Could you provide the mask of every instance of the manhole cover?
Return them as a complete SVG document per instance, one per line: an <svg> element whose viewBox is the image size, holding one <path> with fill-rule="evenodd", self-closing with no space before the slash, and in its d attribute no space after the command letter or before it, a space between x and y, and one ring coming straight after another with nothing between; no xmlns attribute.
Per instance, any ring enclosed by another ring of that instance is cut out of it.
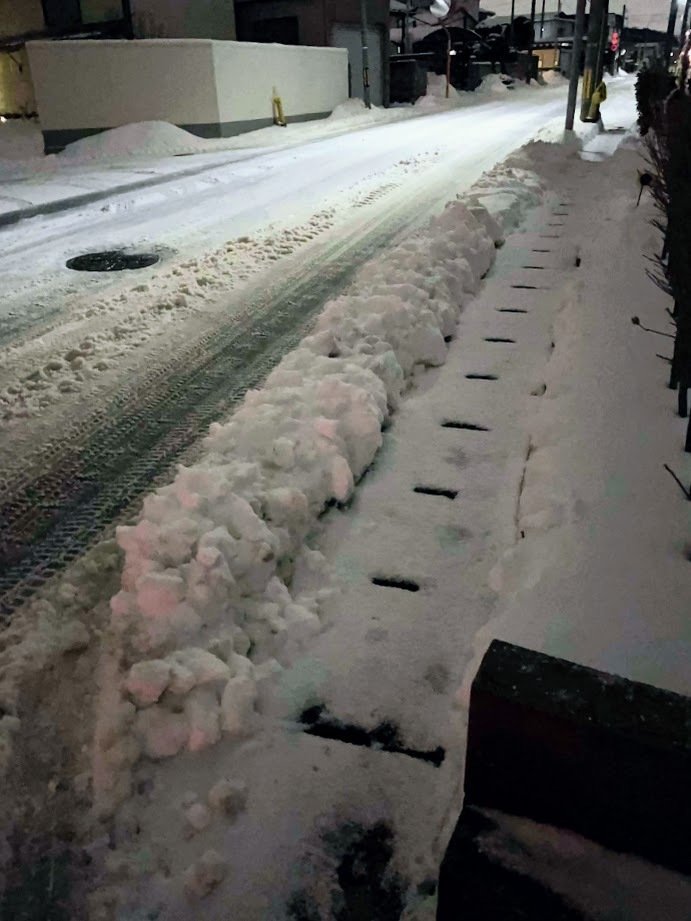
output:
<svg viewBox="0 0 691 921"><path fill-rule="evenodd" d="M65 263L67 268L78 271L97 272L106 272L139 269L153 265L159 261L159 256L151 253L125 253L121 251L108 251L104 252L87 253L70 259Z"/></svg>

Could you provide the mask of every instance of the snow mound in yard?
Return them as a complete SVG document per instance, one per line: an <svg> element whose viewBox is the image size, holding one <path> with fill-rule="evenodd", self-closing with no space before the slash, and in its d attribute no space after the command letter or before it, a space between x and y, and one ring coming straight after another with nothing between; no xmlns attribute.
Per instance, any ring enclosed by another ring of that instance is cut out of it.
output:
<svg viewBox="0 0 691 921"><path fill-rule="evenodd" d="M121 590L111 601L113 631L120 637L121 673L101 711L114 721L100 731L104 786L101 795L126 796L121 776L143 754L154 760L213 746L221 737L242 738L257 729L257 706L266 688L322 628L322 604L332 593L325 558L305 542L318 517L330 504L347 502L382 445L382 429L417 365L439 366L447 359L445 338L455 331L459 313L493 263L495 247L504 230L474 198L454 201L415 235L361 269L350 293L327 303L312 333L272 371L261 390L251 391L228 422L211 426L202 458L191 467L180 467L174 481L146 497L138 524L117 529L117 539L126 556ZM496 171L494 182L525 203L525 177Z"/></svg>
<svg viewBox="0 0 691 921"><path fill-rule="evenodd" d="M446 98L446 76L428 73L427 78L427 95L433 97L439 97ZM459 92L453 86L449 86L449 98L459 98Z"/></svg>
<svg viewBox="0 0 691 921"><path fill-rule="evenodd" d="M364 119L370 118L374 120L387 119L387 114L386 110L376 106L372 106L371 109L367 109L363 100L358 98L351 98L346 101L336 106L329 116L327 117L326 121L341 121L346 122L351 121L360 122Z"/></svg>
<svg viewBox="0 0 691 921"><path fill-rule="evenodd" d="M544 83L550 86L562 86L568 84L569 80L558 71L552 70L548 70L541 73L541 78Z"/></svg>
<svg viewBox="0 0 691 921"><path fill-rule="evenodd" d="M445 76L428 73L427 78L427 95L420 98L415 102L415 110L434 109L459 106L463 102L464 96L470 95L461 93L452 86L449 87L449 95L447 99L446 94L446 80Z"/></svg>
<svg viewBox="0 0 691 921"><path fill-rule="evenodd" d="M489 74L483 78L482 82L475 91L476 94L485 95L502 95L513 90L515 85L514 81L508 79L499 74Z"/></svg>
<svg viewBox="0 0 691 921"><path fill-rule="evenodd" d="M205 142L188 132L169 123L161 121L149 121L125 125L70 143L59 156L65 159L72 159L81 161L122 158L135 156L152 157L197 153L204 151L208 146Z"/></svg>

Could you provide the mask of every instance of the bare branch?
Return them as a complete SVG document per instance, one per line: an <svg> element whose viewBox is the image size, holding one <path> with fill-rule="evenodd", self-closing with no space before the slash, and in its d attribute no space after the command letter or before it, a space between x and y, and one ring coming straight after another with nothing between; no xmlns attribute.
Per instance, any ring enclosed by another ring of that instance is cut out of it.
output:
<svg viewBox="0 0 691 921"><path fill-rule="evenodd" d="M691 501L691 487L688 489L684 486L677 474L673 471L669 465L665 464L663 466L666 471L670 474L679 486L687 500Z"/></svg>
<svg viewBox="0 0 691 921"><path fill-rule="evenodd" d="M633 316L631 319L632 324L647 332L648 332L673 339L677 338L673 334L660 331L647 327L642 324L638 316Z"/></svg>

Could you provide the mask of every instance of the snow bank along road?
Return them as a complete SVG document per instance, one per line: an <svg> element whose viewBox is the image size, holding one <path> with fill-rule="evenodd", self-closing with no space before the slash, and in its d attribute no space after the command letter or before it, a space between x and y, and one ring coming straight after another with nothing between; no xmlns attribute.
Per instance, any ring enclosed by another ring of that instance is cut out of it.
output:
<svg viewBox="0 0 691 921"><path fill-rule="evenodd" d="M82 211L29 221L3 232L4 339L0 381L3 487L0 587L6 612L79 551L175 460L297 341L329 294L345 285L354 268L438 206L448 194L449 182L461 190L501 157L562 115L563 89L521 88L505 99L260 156L130 198L123 196ZM116 280L79 276L64 268L64 260L80 251L124 247L155 249L162 257L161 266Z"/></svg>

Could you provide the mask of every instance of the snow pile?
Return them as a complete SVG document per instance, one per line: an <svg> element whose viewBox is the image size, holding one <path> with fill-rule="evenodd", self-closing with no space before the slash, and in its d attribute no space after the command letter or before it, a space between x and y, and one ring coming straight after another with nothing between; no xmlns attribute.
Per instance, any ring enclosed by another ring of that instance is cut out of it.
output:
<svg viewBox="0 0 691 921"><path fill-rule="evenodd" d="M554 70L548 70L541 72L541 78L544 83L549 86L562 86L568 84L568 78L558 71Z"/></svg>
<svg viewBox="0 0 691 921"><path fill-rule="evenodd" d="M457 107L464 103L464 98L474 95L469 93L461 93L452 86L448 87L448 97L447 97L446 76L427 73L427 94L416 101L414 107L416 111L435 110Z"/></svg>
<svg viewBox="0 0 691 921"><path fill-rule="evenodd" d="M427 95L431 97L441 97L446 98L446 76L428 73L427 78ZM453 86L449 86L449 98L458 100L460 97L459 93Z"/></svg>
<svg viewBox="0 0 691 921"><path fill-rule="evenodd" d="M514 82L512 79L500 74L489 74L483 78L482 82L474 92L481 95L500 96L514 90Z"/></svg>
<svg viewBox="0 0 691 921"><path fill-rule="evenodd" d="M27 160L42 157L43 151L43 140L37 119L19 119L13 118L0 123L0 165L5 160Z"/></svg>
<svg viewBox="0 0 691 921"><path fill-rule="evenodd" d="M373 105L369 110L361 98L351 98L337 106L325 120L327 122L339 122L345 125L351 123L357 126L366 124L370 122L385 122L390 120L390 114L387 109Z"/></svg>
<svg viewBox="0 0 691 921"><path fill-rule="evenodd" d="M345 503L382 445L381 430L417 364L442 365L446 356L445 338L454 332L460 309L490 268L503 230L477 202L452 201L423 231L361 269L352 292L327 304L312 334L281 361L260 391L251 391L228 423L212 425L202 460L190 468L180 467L174 482L146 498L138 524L118 529L117 539L126 556L121 591L111 600L112 626L120 639L121 699L110 731L102 733L104 758L110 770L127 767L143 753L154 760L214 745L223 733L238 738L253 732L262 689L322 627L320 605L330 594L324 557L306 547L305 540L318 515L331 503ZM518 196L513 175L506 196ZM497 170L495 184L507 178Z"/></svg>
<svg viewBox="0 0 691 921"><path fill-rule="evenodd" d="M518 226L525 211L539 202L542 196L542 184L536 174L525 168L530 159L525 156L508 160L483 176L471 189L473 203L487 212L506 233Z"/></svg>
<svg viewBox="0 0 691 921"><path fill-rule="evenodd" d="M190 133L167 122L161 121L148 121L124 125L81 139L70 144L58 155L61 159L81 161L136 157L153 157L200 153L208 148L208 144Z"/></svg>

